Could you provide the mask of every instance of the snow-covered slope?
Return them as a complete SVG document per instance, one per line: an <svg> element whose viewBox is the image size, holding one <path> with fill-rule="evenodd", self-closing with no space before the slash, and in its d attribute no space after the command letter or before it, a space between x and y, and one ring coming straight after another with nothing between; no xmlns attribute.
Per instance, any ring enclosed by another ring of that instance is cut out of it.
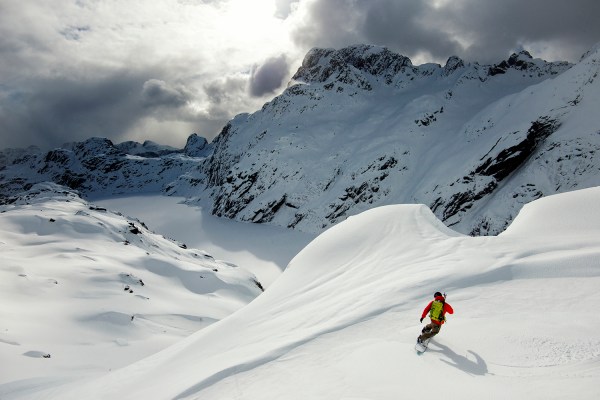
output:
<svg viewBox="0 0 600 400"><path fill-rule="evenodd" d="M254 275L240 267L215 259L210 255L148 231L144 223L80 200L76 193L53 184L39 184L21 196L9 199L11 204L0 206L0 351L0 383L35 377L50 377L54 378L93 375L122 367L160 350L232 313L247 304L261 292Z"/></svg>
<svg viewBox="0 0 600 400"><path fill-rule="evenodd" d="M564 63L547 63L522 52L495 66L468 65L456 58L449 59L446 66L428 65L415 66L406 58L375 46L356 46L337 51L316 49L309 53L294 78L298 82L254 114L235 117L215 141L215 151L208 165L208 185L212 187L216 214L245 221L265 222L317 232L354 214L379 205L416 202L429 205L445 223L464 233L480 234L501 232L524 203L545 195L599 185L600 116L595 112L600 94L600 53L597 48L572 68Z"/></svg>
<svg viewBox="0 0 600 400"><path fill-rule="evenodd" d="M600 302L600 187L543 198L525 206L510 228L498 237L468 237L447 229L424 205L399 205L376 208L352 217L324 232L295 257L281 277L266 292L243 309L147 359L94 380L46 389L27 383L0 386L2 398L55 399L264 399L378 399L419 398L438 389L446 399L485 398L533 399L596 398L600 392L597 385L600 374L600 321L590 316L590 305ZM446 291L455 311L423 356L415 355L414 342L421 328L420 313L436 290Z"/></svg>

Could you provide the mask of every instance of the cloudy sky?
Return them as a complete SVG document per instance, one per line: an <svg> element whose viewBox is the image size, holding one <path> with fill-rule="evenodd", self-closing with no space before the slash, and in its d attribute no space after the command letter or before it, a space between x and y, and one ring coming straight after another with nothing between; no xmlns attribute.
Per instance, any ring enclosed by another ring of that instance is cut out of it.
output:
<svg viewBox="0 0 600 400"><path fill-rule="evenodd" d="M358 43L382 45L411 58L414 64L429 62L443 63L452 54L469 61L500 62L517 49L526 48L533 55L550 61L565 60L574 62L600 40L600 0L138 0L0 0L0 148L36 145L46 148L95 136L107 137L116 142L148 139L180 148L193 131L211 140L234 114L254 111L281 92L311 47L339 48Z"/></svg>

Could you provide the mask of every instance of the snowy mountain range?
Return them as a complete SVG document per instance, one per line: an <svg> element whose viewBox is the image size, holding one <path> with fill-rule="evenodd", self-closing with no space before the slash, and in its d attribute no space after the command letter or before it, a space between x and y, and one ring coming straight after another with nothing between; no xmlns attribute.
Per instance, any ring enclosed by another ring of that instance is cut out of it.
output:
<svg viewBox="0 0 600 400"><path fill-rule="evenodd" d="M600 185L600 118L596 110L600 97L600 48L591 49L576 65L534 59L524 50L495 65L470 64L452 56L445 65L429 64L414 66L409 59L378 46L358 45L339 50L314 49L308 53L288 88L257 112L235 116L210 145L204 138L192 134L183 150L178 150L148 142L115 144L99 137L43 153L37 149L5 150L0 154L0 194L6 198L28 188L31 184L49 180L79 191L88 198L117 194L159 191L188 198L189 203L207 206L216 215L243 221L273 224L316 233L355 214L377 206L399 203L422 203L428 205L443 222L461 232L471 234L497 234L505 228L524 204L546 195Z"/></svg>
<svg viewBox="0 0 600 400"><path fill-rule="evenodd" d="M494 65L468 64L453 56L444 66L432 64L413 66L410 60L381 47L359 45L339 50L313 49L286 91L255 113L235 116L212 143L194 133L181 150L151 142L116 144L98 137L45 152L35 148L2 150L0 159L0 399L262 399L377 399L418 398L426 394L433 375L447 399L481 398L550 399L599 397L600 357L599 321L590 317L589 305L600 301L598 289L600 274L600 117L596 109L600 101L600 47L591 50L575 65L545 62L522 52ZM420 357L413 350L422 309L436 290L447 291L455 312ZM219 241L228 255L251 254L240 264L218 258L180 238L185 231L196 244L200 235ZM276 258L284 261L278 276L265 288L254 272ZM161 219L176 225L175 241L151 230ZM204 210L221 217L204 226L188 215ZM134 217L115 210L125 202ZM181 199L193 207L174 208Z"/></svg>

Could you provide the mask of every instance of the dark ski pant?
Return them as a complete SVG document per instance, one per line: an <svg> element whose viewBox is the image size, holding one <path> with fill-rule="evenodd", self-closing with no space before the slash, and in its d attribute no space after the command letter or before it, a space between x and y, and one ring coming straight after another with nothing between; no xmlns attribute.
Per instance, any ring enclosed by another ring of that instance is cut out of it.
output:
<svg viewBox="0 0 600 400"><path fill-rule="evenodd" d="M424 341L438 334L441 328L441 325L436 324L432 322L431 322L425 326L422 331L422 333L419 337L421 341Z"/></svg>

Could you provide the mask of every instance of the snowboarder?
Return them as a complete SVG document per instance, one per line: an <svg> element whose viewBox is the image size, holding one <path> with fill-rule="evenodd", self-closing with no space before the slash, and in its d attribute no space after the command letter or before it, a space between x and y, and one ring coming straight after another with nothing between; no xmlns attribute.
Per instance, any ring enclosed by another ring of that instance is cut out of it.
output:
<svg viewBox="0 0 600 400"><path fill-rule="evenodd" d="M453 309L449 304L445 302L445 295L437 291L434 295L434 299L425 308L420 319L421 323L428 313L430 318L431 322L422 329L422 333L418 338L416 342L420 344L439 333L442 325L445 321L445 313L453 314Z"/></svg>

